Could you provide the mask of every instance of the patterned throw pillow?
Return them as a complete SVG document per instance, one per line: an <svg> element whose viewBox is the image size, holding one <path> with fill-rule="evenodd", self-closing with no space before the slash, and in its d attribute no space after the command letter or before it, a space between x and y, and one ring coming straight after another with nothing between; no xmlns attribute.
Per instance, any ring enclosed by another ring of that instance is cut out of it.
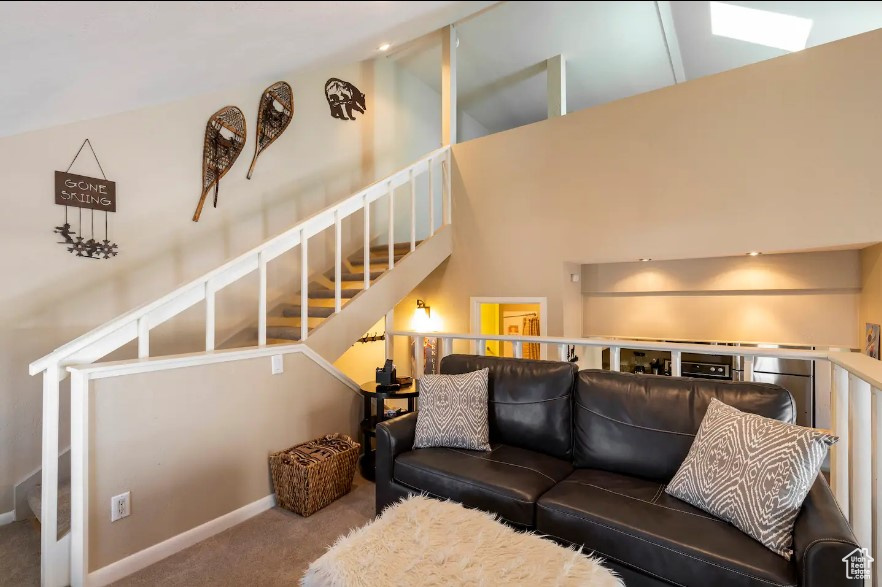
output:
<svg viewBox="0 0 882 587"><path fill-rule="evenodd" d="M685 459L665 492L732 524L776 553L790 561L793 527L804 500L817 476L828 449L838 438L824 432L742 412L717 400L712 399L695 439Z"/></svg>
<svg viewBox="0 0 882 587"><path fill-rule="evenodd" d="M419 409L417 413L414 448L446 447L485 451L489 451L488 400L488 368L482 370L456 375L424 375L419 381Z"/></svg>

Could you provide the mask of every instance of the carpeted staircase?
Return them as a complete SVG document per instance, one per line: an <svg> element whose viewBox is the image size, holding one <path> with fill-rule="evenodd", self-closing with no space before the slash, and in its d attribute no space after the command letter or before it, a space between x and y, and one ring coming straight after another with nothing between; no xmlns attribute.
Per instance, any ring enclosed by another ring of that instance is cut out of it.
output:
<svg viewBox="0 0 882 587"><path fill-rule="evenodd" d="M58 529L57 537L60 538L69 533L71 524L71 482L69 480L60 482L58 496L58 515L57 519ZM30 491L27 496L28 505L36 517L38 521L42 521L42 504L41 485L37 483Z"/></svg>
<svg viewBox="0 0 882 587"><path fill-rule="evenodd" d="M267 344L289 344L294 341L299 341L301 336L301 315L300 296L297 296L297 301L293 303L282 303L268 312L267 321ZM335 294L335 277L333 267L319 278L311 282L308 287L308 327L310 331L334 314ZM364 250L361 249L343 261L343 271L341 275L341 307L345 306L352 298L363 290L365 274L364 259ZM388 270L388 245L371 246L370 253L369 279L372 283ZM222 348L230 348L254 345L257 338L257 329L251 326L223 343ZM410 252L410 243L395 243L394 248L394 260L397 262Z"/></svg>

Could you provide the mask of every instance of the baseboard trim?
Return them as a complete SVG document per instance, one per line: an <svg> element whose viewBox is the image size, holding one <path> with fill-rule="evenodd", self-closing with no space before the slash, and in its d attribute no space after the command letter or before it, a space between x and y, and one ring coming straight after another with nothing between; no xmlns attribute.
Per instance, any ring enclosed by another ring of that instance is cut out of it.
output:
<svg viewBox="0 0 882 587"><path fill-rule="evenodd" d="M6 525L12 523L15 519L15 510L0 514L0 526Z"/></svg>
<svg viewBox="0 0 882 587"><path fill-rule="evenodd" d="M125 577L246 520L275 506L275 495L271 494L226 514L131 555L88 574L87 584L91 587L100 587L119 580Z"/></svg>

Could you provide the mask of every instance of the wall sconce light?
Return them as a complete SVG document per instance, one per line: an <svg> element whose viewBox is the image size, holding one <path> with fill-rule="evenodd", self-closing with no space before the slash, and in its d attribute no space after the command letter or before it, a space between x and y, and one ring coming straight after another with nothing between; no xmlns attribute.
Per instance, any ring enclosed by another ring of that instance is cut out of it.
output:
<svg viewBox="0 0 882 587"><path fill-rule="evenodd" d="M416 302L416 308L412 322L412 330L419 332L430 332L437 331L437 326L431 315L431 308L423 300L419 299Z"/></svg>

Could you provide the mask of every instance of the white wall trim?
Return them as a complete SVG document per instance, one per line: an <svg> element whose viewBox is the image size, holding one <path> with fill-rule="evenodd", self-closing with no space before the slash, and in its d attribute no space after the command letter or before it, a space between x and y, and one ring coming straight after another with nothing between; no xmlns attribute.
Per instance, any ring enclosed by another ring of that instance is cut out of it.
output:
<svg viewBox="0 0 882 587"><path fill-rule="evenodd" d="M271 494L240 508L129 556L88 574L86 585L93 587L100 587L121 579L184 549L204 540L275 506L275 495Z"/></svg>
<svg viewBox="0 0 882 587"><path fill-rule="evenodd" d="M0 526L6 525L12 523L15 519L15 510L13 510L8 512L0 514Z"/></svg>
<svg viewBox="0 0 882 587"><path fill-rule="evenodd" d="M548 297L524 297L486 296L484 297L470 297L470 332L473 334L480 334L481 325L479 305L483 303L502 304L539 304L540 308L540 331L542 336L548 336L547 318L548 310ZM547 350L545 346L541 346L540 355L542 359L547 359Z"/></svg>

